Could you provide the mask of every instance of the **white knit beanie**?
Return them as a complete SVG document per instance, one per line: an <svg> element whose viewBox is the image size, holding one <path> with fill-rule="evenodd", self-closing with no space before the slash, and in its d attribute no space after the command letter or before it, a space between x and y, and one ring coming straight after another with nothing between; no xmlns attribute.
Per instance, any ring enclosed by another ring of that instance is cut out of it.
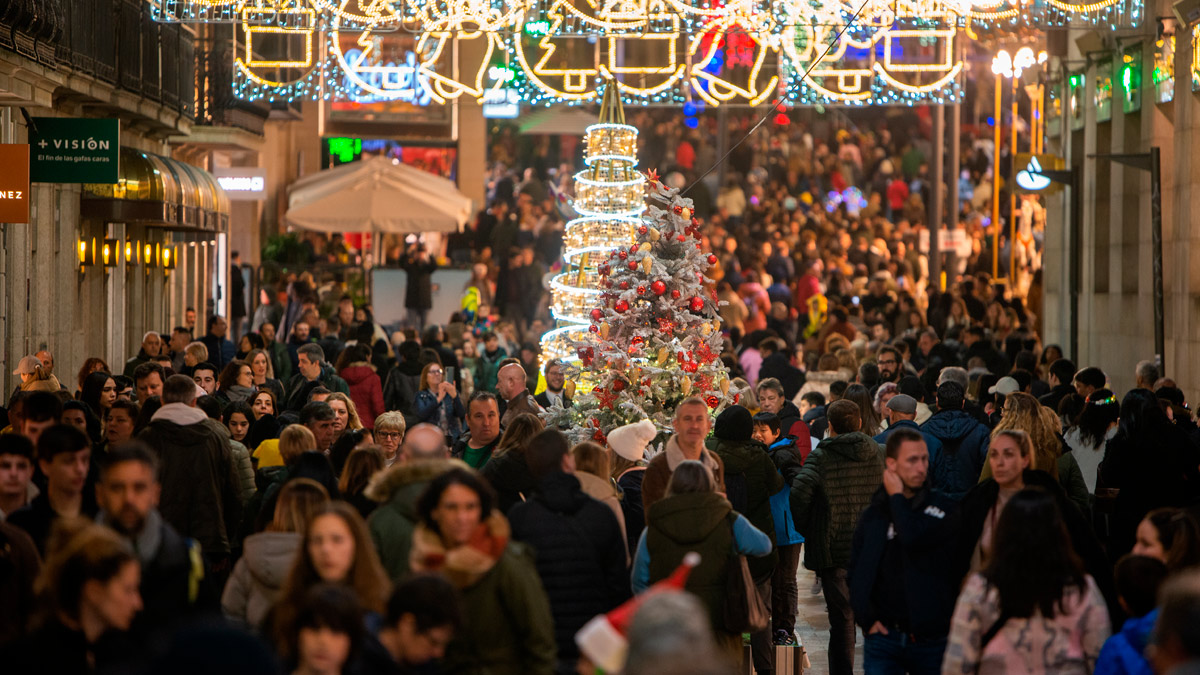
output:
<svg viewBox="0 0 1200 675"><path fill-rule="evenodd" d="M641 421L623 426L613 430L607 436L608 446L618 455L630 461L638 461L643 459L647 445L657 436L657 430L654 424L648 420Z"/></svg>

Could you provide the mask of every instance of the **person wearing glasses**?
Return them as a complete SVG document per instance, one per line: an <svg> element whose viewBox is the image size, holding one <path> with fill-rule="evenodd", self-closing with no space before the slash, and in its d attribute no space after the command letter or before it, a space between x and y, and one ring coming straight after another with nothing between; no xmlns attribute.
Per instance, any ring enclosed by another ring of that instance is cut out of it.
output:
<svg viewBox="0 0 1200 675"><path fill-rule="evenodd" d="M420 377L420 387L415 400L415 412L420 422L434 425L441 429L446 436L448 445L453 445L461 434L462 426L466 413L454 383L446 381L445 372L442 366L435 362L425 365Z"/></svg>

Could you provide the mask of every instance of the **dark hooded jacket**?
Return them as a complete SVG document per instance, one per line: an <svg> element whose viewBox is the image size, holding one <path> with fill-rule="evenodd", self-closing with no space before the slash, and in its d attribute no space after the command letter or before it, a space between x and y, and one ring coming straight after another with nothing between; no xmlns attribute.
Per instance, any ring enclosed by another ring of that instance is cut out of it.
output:
<svg viewBox="0 0 1200 675"><path fill-rule="evenodd" d="M942 447L930 467L930 481L933 488L954 499L961 499L979 480L990 442L990 430L964 410L939 410L919 428L922 433L932 435L942 442Z"/></svg>
<svg viewBox="0 0 1200 675"><path fill-rule="evenodd" d="M717 455L724 464L726 494L730 500L741 499L734 494L744 491L745 506L737 505L752 525L769 536L774 545L776 529L770 506L770 497L784 487L783 479L767 451L766 447L756 441L731 441L712 438L706 444L707 449ZM778 554L773 549L770 555L748 559L751 574L757 580L765 580L772 574L778 562Z"/></svg>
<svg viewBox="0 0 1200 675"><path fill-rule="evenodd" d="M875 492L881 484L884 466L882 450L872 438L860 432L852 432L824 440L812 451L792 485L792 509L797 528L805 538L805 568L819 572L837 568L844 569L849 565L854 530L860 516L870 503Z"/></svg>
<svg viewBox="0 0 1200 675"><path fill-rule="evenodd" d="M575 633L593 617L611 610L630 596L630 580L626 562L623 535L610 508L582 492L579 482L573 475L555 471L539 481L530 499L514 506L508 514L513 537L534 549L537 569L551 606L558 649L559 672L575 673L579 651L574 640Z"/></svg>
<svg viewBox="0 0 1200 675"><path fill-rule="evenodd" d="M726 579L735 544L731 518L732 506L724 497L714 492L677 494L654 502L647 511L646 547L650 557L650 582L654 583L669 576L688 553L694 551L700 554L700 563L690 572L684 588L698 597L709 611L712 624L717 630L723 628Z"/></svg>
<svg viewBox="0 0 1200 675"><path fill-rule="evenodd" d="M511 450L499 455L493 455L479 470L480 475L485 478L497 493L497 509L505 514L515 505L528 499L538 484L530 471L522 453Z"/></svg>
<svg viewBox="0 0 1200 675"><path fill-rule="evenodd" d="M177 404L167 404L156 413L148 427L138 436L157 452L160 464L159 473L162 490L159 510L164 519L183 537L198 540L205 556L228 554L236 537L241 516L240 485L230 449L219 433L206 423L207 418L202 411Z"/></svg>
<svg viewBox="0 0 1200 675"><path fill-rule="evenodd" d="M371 514L368 520L368 528L383 566L393 580L397 580L409 573L409 560L413 531L419 519L416 509L417 500L435 477L453 468L466 468L461 461L447 459L420 459L396 464L376 474L366 489L366 496L380 504Z"/></svg>
<svg viewBox="0 0 1200 675"><path fill-rule="evenodd" d="M414 426L420 421L415 412L415 401L419 386L420 374L423 366L419 362L405 360L392 369L387 377L383 392L383 398L386 409L398 411L404 415L408 426Z"/></svg>

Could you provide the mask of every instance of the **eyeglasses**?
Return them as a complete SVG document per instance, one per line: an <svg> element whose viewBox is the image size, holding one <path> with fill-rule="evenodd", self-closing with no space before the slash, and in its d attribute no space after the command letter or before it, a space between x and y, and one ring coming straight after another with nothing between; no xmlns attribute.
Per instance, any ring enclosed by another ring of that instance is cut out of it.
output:
<svg viewBox="0 0 1200 675"><path fill-rule="evenodd" d="M399 432L376 432L376 436L381 440L399 440L402 438L403 434Z"/></svg>
<svg viewBox="0 0 1200 675"><path fill-rule="evenodd" d="M434 369L429 371L428 375L442 375L443 371L438 369Z"/></svg>

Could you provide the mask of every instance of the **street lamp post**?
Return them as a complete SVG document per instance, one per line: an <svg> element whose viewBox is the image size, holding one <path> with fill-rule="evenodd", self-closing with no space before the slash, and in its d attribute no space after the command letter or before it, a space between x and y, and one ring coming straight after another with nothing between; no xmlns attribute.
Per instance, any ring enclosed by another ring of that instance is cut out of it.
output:
<svg viewBox="0 0 1200 675"><path fill-rule="evenodd" d="M1011 56L1007 50L1000 50L992 59L992 71L995 75L995 112L992 219L993 223L993 280L998 278L999 243L1000 225L999 187L1002 101L1002 78L1010 78L1012 91L1011 110L1011 132L1010 153L1013 157L1015 174L1015 161L1018 137L1016 122L1019 114L1018 81L1023 71L1047 59L1044 51L1035 56L1031 48L1024 46ZM1010 197L1009 237L1010 253L1009 286L1014 289L1016 279L1015 260L1015 246L1017 231L1016 220L1017 202L1015 190L1009 185Z"/></svg>

